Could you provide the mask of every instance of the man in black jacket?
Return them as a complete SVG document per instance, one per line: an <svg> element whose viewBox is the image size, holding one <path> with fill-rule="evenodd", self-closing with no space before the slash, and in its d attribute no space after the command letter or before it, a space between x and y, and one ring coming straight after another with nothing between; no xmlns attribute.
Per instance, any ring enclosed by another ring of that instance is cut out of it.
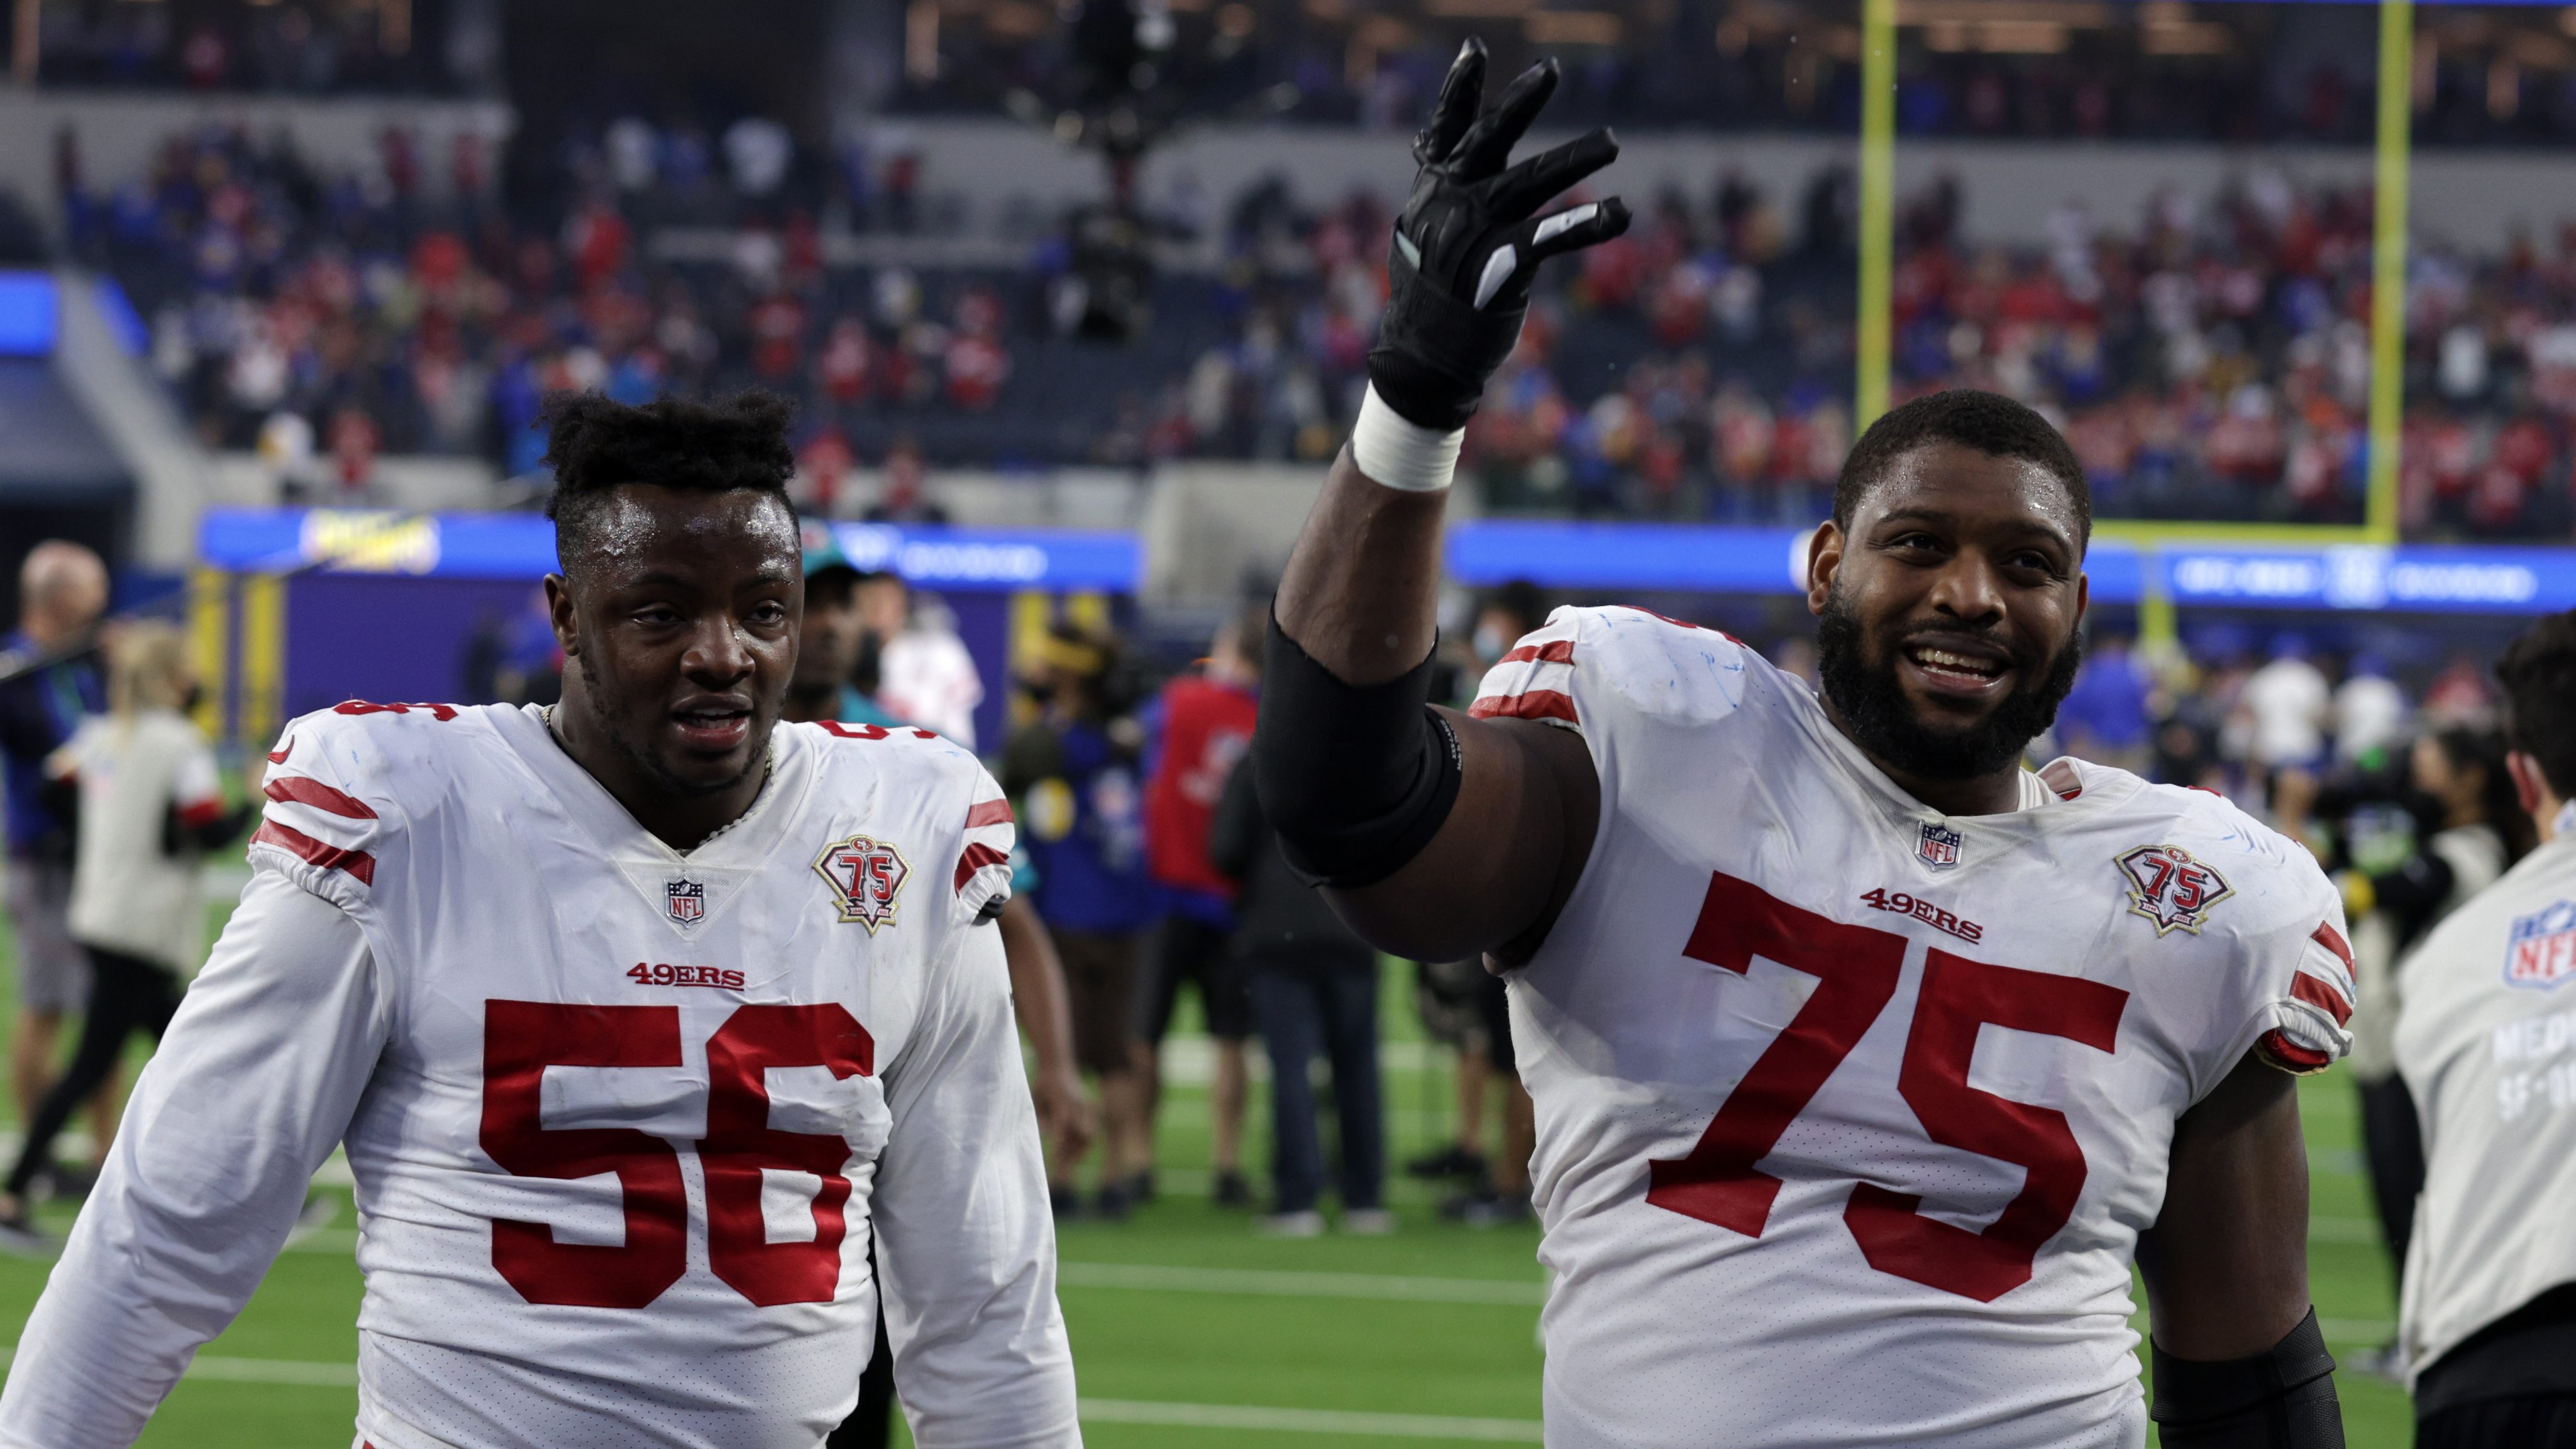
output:
<svg viewBox="0 0 2576 1449"><path fill-rule="evenodd" d="M1247 973L1254 1018L1269 1054L1272 1083L1274 1211L1261 1225L1276 1236L1309 1237L1322 1233L1324 1220L1316 1205L1325 1179L1309 1066L1319 1048L1328 1059L1339 1126L1341 1231L1375 1235L1393 1231L1394 1219L1383 1205L1385 1147L1376 1019L1377 953L1343 924L1320 895L1294 875L1260 806L1247 760L1233 771L1211 825L1209 859L1218 870L1241 882L1233 949Z"/></svg>

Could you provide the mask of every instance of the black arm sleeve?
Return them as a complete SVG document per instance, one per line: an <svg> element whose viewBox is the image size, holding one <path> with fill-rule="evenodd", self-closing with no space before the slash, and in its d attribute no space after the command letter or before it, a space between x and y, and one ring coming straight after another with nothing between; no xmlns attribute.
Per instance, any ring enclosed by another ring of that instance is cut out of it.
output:
<svg viewBox="0 0 2576 1449"><path fill-rule="evenodd" d="M1265 826L1248 762L1239 762L1229 776L1211 821L1208 843L1208 861L1220 873L1239 882L1248 880L1262 848Z"/></svg>
<svg viewBox="0 0 2576 1449"><path fill-rule="evenodd" d="M2174 1358L2157 1345L2152 1351L2155 1398L2151 1416L2159 1425L2161 1441L2172 1449L2343 1449L2345 1442L2332 1374L2333 1368L2313 1307L2299 1325L2268 1353L2218 1363Z"/></svg>
<svg viewBox="0 0 2576 1449"><path fill-rule="evenodd" d="M1427 705L1432 659L1394 680L1362 689L1346 684L1315 661L1280 629L1274 617L1270 624L1259 719L1251 754L1261 805L1279 834L1290 867L1309 883L1356 889L1384 879L1417 856L1441 826L1455 802L1460 778L1459 746L1450 725Z"/></svg>

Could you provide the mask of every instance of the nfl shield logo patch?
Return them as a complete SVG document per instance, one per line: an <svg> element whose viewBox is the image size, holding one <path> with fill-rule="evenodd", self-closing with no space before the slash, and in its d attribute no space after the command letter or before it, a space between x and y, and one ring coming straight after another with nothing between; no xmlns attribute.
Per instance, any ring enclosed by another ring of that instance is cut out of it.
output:
<svg viewBox="0 0 2576 1449"><path fill-rule="evenodd" d="M826 846L814 863L814 870L831 886L840 922L863 924L872 936L879 928L894 924L900 891L909 875L907 864L893 845L864 835L855 835Z"/></svg>
<svg viewBox="0 0 2576 1449"><path fill-rule="evenodd" d="M1922 863L1935 870L1949 870L1959 863L1963 838L1960 832L1935 822L1925 822L1921 827L1918 845L1918 858Z"/></svg>
<svg viewBox="0 0 2576 1449"><path fill-rule="evenodd" d="M668 915L675 922L685 925L694 924L704 918L705 892L703 883L684 879L666 881L665 890Z"/></svg>
<svg viewBox="0 0 2576 1449"><path fill-rule="evenodd" d="M2576 976L2576 902L2560 901L2537 913L2517 918L2511 923L2503 977L2508 986L2549 991Z"/></svg>

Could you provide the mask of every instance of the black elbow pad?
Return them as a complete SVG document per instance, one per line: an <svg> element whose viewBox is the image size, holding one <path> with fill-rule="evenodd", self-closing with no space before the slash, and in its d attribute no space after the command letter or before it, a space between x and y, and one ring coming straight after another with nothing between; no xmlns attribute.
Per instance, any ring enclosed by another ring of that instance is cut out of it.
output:
<svg viewBox="0 0 2576 1449"><path fill-rule="evenodd" d="M1251 751L1254 779L1264 813L1279 834L1286 861L1307 883L1354 889L1381 881L1418 855L1445 821L1455 801L1461 774L1459 745L1449 723L1427 705L1433 663L1430 657L1405 675L1378 685L1356 688L1334 676L1281 631L1274 617L1269 626L1259 719Z"/></svg>
<svg viewBox="0 0 2576 1449"><path fill-rule="evenodd" d="M2159 1346L2152 1349L2155 1395L2151 1417L2159 1424L2161 1441L2172 1449L2343 1449L2345 1442L2332 1374L2335 1366L2313 1310L2268 1353L2214 1363L2173 1358Z"/></svg>

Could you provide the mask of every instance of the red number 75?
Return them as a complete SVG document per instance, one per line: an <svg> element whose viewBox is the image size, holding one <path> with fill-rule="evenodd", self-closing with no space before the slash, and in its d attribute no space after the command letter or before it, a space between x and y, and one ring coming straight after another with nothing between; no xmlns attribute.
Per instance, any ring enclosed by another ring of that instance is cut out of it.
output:
<svg viewBox="0 0 2576 1449"><path fill-rule="evenodd" d="M1971 1057L1982 1025L2056 1036L2105 1052L2113 1050L2128 993L2098 981L1985 964L1931 946L1897 1087L1932 1141L2026 1168L2025 1187L1981 1233L1922 1217L1919 1197L1857 1182L1843 1214L1866 1259L1878 1270L1984 1302L2029 1281L2038 1250L2068 1222L2089 1173L2080 1147L2060 1110L2005 1099L1966 1084ZM1897 934L1833 920L1779 900L1749 882L1716 873L1684 954L1742 975L1755 954L1818 979L1814 992L1733 1089L1690 1152L1682 1158L1650 1160L1648 1203L1758 1238L1782 1182L1756 1167L1881 1013L1895 992L1908 941Z"/></svg>

